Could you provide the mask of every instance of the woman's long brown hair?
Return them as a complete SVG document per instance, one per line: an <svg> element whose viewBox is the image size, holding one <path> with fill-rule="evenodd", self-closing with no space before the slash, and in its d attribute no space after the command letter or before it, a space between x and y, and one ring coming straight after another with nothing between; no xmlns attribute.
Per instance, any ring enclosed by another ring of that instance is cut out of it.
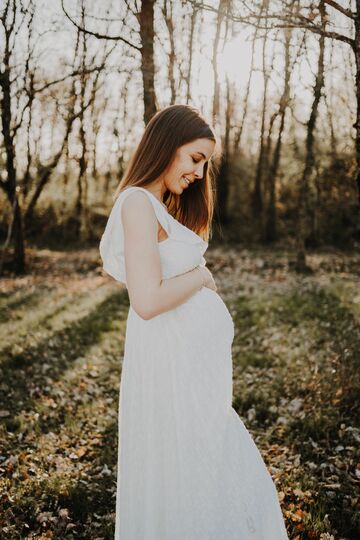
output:
<svg viewBox="0 0 360 540"><path fill-rule="evenodd" d="M115 198L128 186L145 187L158 179L171 164L178 148L197 139L205 138L216 142L216 137L212 129L197 109L187 105L172 105L156 113L147 125L143 135L134 153L115 193ZM167 207L170 214L184 225L200 235L203 239L208 240L210 233L215 201L215 190L213 168L212 163L207 162L204 167L204 175L202 180L194 182L179 196L166 190L163 202Z"/></svg>

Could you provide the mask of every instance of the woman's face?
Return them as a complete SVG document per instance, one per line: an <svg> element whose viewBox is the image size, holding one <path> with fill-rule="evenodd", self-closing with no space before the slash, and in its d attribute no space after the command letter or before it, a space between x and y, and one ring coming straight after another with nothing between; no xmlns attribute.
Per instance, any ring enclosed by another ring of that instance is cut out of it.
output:
<svg viewBox="0 0 360 540"><path fill-rule="evenodd" d="M194 182L201 181L204 175L204 164L210 159L215 147L215 143L209 139L199 138L178 148L173 161L164 174L164 182L166 189L173 193L180 194Z"/></svg>

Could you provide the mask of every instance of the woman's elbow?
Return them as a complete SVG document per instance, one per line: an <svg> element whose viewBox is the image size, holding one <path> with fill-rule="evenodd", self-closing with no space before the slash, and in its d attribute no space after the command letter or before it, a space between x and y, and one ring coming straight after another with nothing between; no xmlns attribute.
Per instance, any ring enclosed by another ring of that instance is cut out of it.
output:
<svg viewBox="0 0 360 540"><path fill-rule="evenodd" d="M154 315L152 313L142 310L136 310L134 309L139 317L146 321L150 320Z"/></svg>
<svg viewBox="0 0 360 540"><path fill-rule="evenodd" d="M158 315L158 310L159 298L158 291L155 286L148 285L145 287L128 287L128 291L129 295L130 303L133 309L141 319L148 320Z"/></svg>
<svg viewBox="0 0 360 540"><path fill-rule="evenodd" d="M156 311L153 304L142 302L138 302L131 305L139 317L146 321L151 319L157 315Z"/></svg>

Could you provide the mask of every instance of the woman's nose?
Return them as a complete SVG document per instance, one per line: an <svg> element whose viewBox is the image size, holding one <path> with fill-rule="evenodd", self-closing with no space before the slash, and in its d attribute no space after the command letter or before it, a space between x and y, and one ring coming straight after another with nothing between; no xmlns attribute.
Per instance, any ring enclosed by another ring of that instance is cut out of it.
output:
<svg viewBox="0 0 360 540"><path fill-rule="evenodd" d="M195 172L195 176L198 178L202 178L203 176L203 165L200 165L200 166L196 168Z"/></svg>

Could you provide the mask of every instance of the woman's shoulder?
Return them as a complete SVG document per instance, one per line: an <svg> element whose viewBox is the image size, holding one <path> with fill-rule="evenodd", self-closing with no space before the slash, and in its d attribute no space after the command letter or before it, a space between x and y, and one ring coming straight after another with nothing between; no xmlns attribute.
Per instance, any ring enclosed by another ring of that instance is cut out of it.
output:
<svg viewBox="0 0 360 540"><path fill-rule="evenodd" d="M119 193L118 198L120 198L122 208L126 209L125 212L131 211L135 211L140 214L142 211L151 210L154 206L151 194L146 192L147 190L135 186L133 187L126 188Z"/></svg>
<svg viewBox="0 0 360 540"><path fill-rule="evenodd" d="M163 207L161 203L155 196L145 189L134 187L136 188L127 188L123 190L119 196L122 197L121 207L122 222L130 225L136 222L137 226L141 225L146 228L150 226L156 219L167 232L169 228L169 219L166 211Z"/></svg>
<svg viewBox="0 0 360 540"><path fill-rule="evenodd" d="M123 210L122 212L126 215L128 213L136 213L140 217L143 212L149 213L149 211L153 213L153 206L152 202L149 197L143 190L137 189L128 189L123 190L125 191L118 195L122 197L122 201L121 205Z"/></svg>

